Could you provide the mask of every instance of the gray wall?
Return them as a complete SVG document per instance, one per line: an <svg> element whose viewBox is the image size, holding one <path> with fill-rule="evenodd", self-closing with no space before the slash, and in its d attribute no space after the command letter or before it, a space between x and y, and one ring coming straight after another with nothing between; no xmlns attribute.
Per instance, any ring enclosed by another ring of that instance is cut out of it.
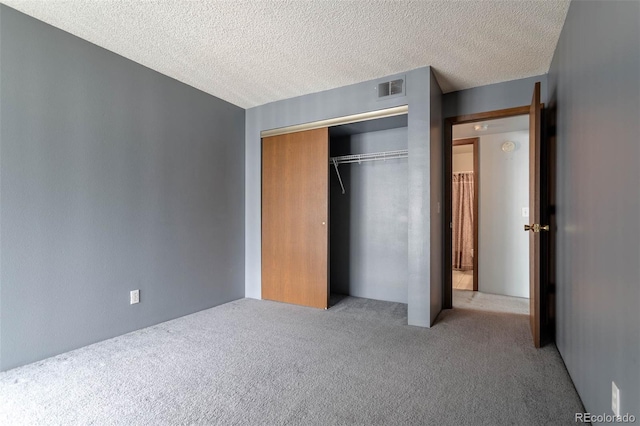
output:
<svg viewBox="0 0 640 426"><path fill-rule="evenodd" d="M366 298L407 303L408 225L408 196L407 192L408 166L407 158L383 161L356 163L340 165L339 170L346 190L343 195L334 167L330 168L331 195L330 200L330 271L332 292ZM376 152L407 149L407 127L332 138L331 156Z"/></svg>
<svg viewBox="0 0 640 426"><path fill-rule="evenodd" d="M480 167L479 210L478 286L478 290L482 292L529 298L529 234L523 231L523 225L529 223L529 218L522 217L522 207L529 207L529 135L528 131L512 132L481 136L479 144ZM507 140L515 142L516 148L511 152L503 152L501 146Z"/></svg>
<svg viewBox="0 0 640 426"><path fill-rule="evenodd" d="M0 5L0 371L3 371L2 356L2 347L3 349L2 340L2 289L2 234L1 222L2 204L2 171L1 167L2 159L2 100L2 69L3 71L2 62L2 30L3 26L2 22L2 18L4 10L4 6Z"/></svg>
<svg viewBox="0 0 640 426"><path fill-rule="evenodd" d="M377 83L396 76L356 84L340 88L280 101L249 109L246 113L246 162L245 225L246 297L261 298L261 148L260 131L403 105L409 105L407 138L409 151L408 168L408 257L408 322L413 325L426 326L431 325L431 286L441 284L431 282L430 227L430 85L431 71L429 67L408 71L400 76L406 76L406 96L377 100Z"/></svg>
<svg viewBox="0 0 640 426"><path fill-rule="evenodd" d="M640 142L640 2L572 2L566 20L549 73L549 97L556 125L557 163L557 345L587 411L594 413L611 413L611 381L615 381L621 392L621 412L640 416L640 248Z"/></svg>
<svg viewBox="0 0 640 426"><path fill-rule="evenodd" d="M10 9L0 5L0 226L1 370L10 368L242 297L244 290L244 117L243 110ZM141 304L129 306L129 290L141 289Z"/></svg>
<svg viewBox="0 0 640 426"><path fill-rule="evenodd" d="M530 105L535 82L541 82L541 102L545 104L547 97L547 75L538 76L505 82L444 94L442 112L443 118L447 118L457 116Z"/></svg>
<svg viewBox="0 0 640 426"><path fill-rule="evenodd" d="M430 286L430 305L431 323L433 323L442 308L444 269L442 250L444 239L443 227L444 223L444 213L443 209L444 195L444 151L442 105L442 92L432 71L430 77L430 138L431 142L430 165L431 169L430 174L430 259L431 263Z"/></svg>

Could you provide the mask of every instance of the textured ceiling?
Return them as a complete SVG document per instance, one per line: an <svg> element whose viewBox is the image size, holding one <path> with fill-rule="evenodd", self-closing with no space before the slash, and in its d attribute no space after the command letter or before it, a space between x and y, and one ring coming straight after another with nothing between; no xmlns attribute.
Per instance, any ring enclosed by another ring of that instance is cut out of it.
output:
<svg viewBox="0 0 640 426"><path fill-rule="evenodd" d="M146 66L244 108L385 76L429 65L435 68L437 79L445 92L547 73L570 1L393 1L287 0L283 1L127 0L0 0L7 5Z"/></svg>

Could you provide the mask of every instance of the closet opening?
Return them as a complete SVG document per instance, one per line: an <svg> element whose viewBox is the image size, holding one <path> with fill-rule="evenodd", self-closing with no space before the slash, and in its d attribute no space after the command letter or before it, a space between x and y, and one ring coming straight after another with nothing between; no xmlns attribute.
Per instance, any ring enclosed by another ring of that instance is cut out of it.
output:
<svg viewBox="0 0 640 426"><path fill-rule="evenodd" d="M406 304L408 296L408 159L407 114L330 127L329 189L330 195L330 228L329 232L330 250L330 289L332 296L344 295Z"/></svg>

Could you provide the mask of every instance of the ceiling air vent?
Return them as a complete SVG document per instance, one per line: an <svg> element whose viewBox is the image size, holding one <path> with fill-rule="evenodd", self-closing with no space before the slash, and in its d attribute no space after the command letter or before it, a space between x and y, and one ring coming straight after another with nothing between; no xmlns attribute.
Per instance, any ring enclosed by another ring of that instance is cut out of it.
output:
<svg viewBox="0 0 640 426"><path fill-rule="evenodd" d="M402 79L398 79L381 83L378 84L378 98L382 98L391 96L396 95L400 96L404 95L405 90L404 85L404 78L400 78Z"/></svg>

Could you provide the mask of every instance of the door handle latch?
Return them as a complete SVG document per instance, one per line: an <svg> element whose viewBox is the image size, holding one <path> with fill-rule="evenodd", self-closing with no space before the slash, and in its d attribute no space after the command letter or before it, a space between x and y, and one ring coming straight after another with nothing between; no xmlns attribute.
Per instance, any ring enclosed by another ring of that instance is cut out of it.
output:
<svg viewBox="0 0 640 426"><path fill-rule="evenodd" d="M549 225L545 225L535 224L529 225L525 224L524 226L524 230L527 231L531 231L535 233L537 233L543 231L549 231Z"/></svg>

